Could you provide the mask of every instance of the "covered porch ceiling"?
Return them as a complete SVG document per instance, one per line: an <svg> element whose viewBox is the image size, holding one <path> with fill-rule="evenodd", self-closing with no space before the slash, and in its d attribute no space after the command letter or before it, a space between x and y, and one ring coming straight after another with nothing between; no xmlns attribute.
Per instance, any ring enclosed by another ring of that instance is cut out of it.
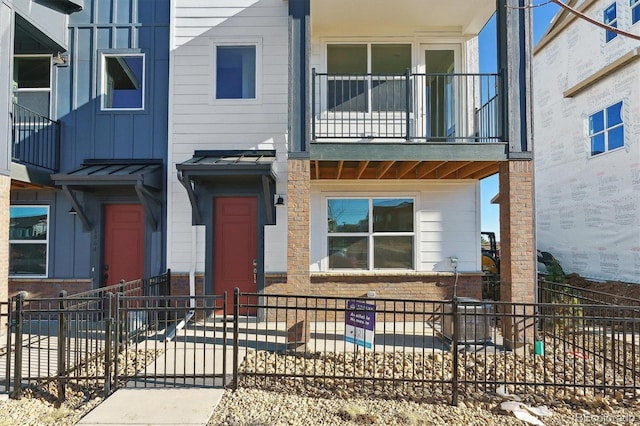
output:
<svg viewBox="0 0 640 426"><path fill-rule="evenodd" d="M500 162L496 161L398 161L394 160L380 161L371 161L367 160L357 161L331 161L311 160L311 180L338 180L342 179L357 180L366 179L370 180L431 179L482 179L498 172Z"/></svg>
<svg viewBox="0 0 640 426"><path fill-rule="evenodd" d="M404 33L408 29L415 31L425 31L440 28L456 29L464 34L477 34L494 13L496 6L495 0L398 0L391 2L387 0L311 0L311 17L312 33L317 35L324 34L357 33L375 27L389 33Z"/></svg>

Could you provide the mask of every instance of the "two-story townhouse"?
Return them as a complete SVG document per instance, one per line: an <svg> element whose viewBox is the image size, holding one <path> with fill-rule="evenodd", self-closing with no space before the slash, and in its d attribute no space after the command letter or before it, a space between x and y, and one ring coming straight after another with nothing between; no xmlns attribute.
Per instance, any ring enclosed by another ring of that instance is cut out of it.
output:
<svg viewBox="0 0 640 426"><path fill-rule="evenodd" d="M3 94L7 95L9 124L8 139L10 182L9 224L13 228L38 219L42 232L11 232L8 243L9 295L25 290L32 296L56 296L61 289L72 293L164 272L165 265L165 173L166 167L169 16L169 1L139 0L89 0L55 1L13 0L13 7L5 9L10 37L8 54L3 57Z"/></svg>
<svg viewBox="0 0 640 426"><path fill-rule="evenodd" d="M598 27L563 10L556 17L534 52L535 81L534 86L537 238L539 247L554 254L567 272L574 272L591 279L640 283L640 84L640 41ZM623 31L640 35L640 0L585 0L569 2L582 14Z"/></svg>
<svg viewBox="0 0 640 426"><path fill-rule="evenodd" d="M529 149L528 32L529 12L522 1L456 1L268 0L210 1L172 0L170 80L167 261L177 293L241 291L270 293L412 298L442 298L454 295L481 298L480 179L500 172L503 296L506 300L533 301L535 284L531 154ZM478 74L478 33L495 12L498 16L499 74Z"/></svg>

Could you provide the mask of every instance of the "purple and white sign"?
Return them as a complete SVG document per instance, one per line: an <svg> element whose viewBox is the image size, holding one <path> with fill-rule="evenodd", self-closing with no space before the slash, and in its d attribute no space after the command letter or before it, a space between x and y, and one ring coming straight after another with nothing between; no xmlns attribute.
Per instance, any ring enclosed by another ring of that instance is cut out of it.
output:
<svg viewBox="0 0 640 426"><path fill-rule="evenodd" d="M373 304L368 304L360 301L352 300L347 300L347 305L345 315L345 341L351 343L368 348L372 348L374 343L375 329L375 314L376 306Z"/></svg>

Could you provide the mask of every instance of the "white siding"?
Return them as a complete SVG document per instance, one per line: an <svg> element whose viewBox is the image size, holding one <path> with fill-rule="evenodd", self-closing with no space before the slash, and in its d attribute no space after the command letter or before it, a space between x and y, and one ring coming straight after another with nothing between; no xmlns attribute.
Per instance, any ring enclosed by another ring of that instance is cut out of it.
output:
<svg viewBox="0 0 640 426"><path fill-rule="evenodd" d="M325 182L313 182L311 196L311 272L327 271L326 196L359 196L414 197L416 214L416 272L451 272L449 257L454 256L459 259L458 267L460 272L477 272L481 270L480 258L479 197L479 182L468 181L413 181L391 182L344 181L337 183Z"/></svg>
<svg viewBox="0 0 640 426"><path fill-rule="evenodd" d="M537 241L539 249L550 252L559 259L565 272L575 272L589 278L640 283L640 83L640 59L612 73L572 98L564 98L563 92L599 71L633 49L640 47L640 42L619 35L607 44L605 40L605 31L577 18L534 56L535 167L536 187ZM623 100L624 148L591 157L588 123L589 115ZM617 1L618 28L636 33L640 30L640 22L632 26L628 1ZM604 11L613 1L598 1L586 14L601 22Z"/></svg>
<svg viewBox="0 0 640 426"><path fill-rule="evenodd" d="M177 181L175 165L190 158L195 150L236 149L276 149L279 157L275 168L278 174L277 192L284 193L286 186L286 173L288 90L288 3L280 0L174 0L172 14L172 60L170 70L171 87L169 127L170 133L168 184L168 266L177 272L189 271L192 257L191 207L184 187ZM258 97L257 101L217 102L213 100L214 76L213 72L214 44L227 42L258 43ZM286 249L283 268L280 252L270 247L271 241L277 241L277 246L281 245L282 238L273 237L274 231L279 235L286 235L286 216L278 212L278 225L266 231L266 265L268 270L286 270ZM197 272L204 272L205 235L203 226L197 237Z"/></svg>

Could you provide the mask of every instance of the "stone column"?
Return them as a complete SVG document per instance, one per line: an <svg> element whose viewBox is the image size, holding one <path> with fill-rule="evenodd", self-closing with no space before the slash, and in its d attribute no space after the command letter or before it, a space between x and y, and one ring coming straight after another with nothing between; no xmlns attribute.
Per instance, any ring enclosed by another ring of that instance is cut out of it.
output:
<svg viewBox="0 0 640 426"><path fill-rule="evenodd" d="M499 179L500 207L500 292L502 301L518 303L536 303L536 259L533 190L533 162L529 160L512 160L501 164ZM533 314L533 308L524 309L520 306L514 305L504 314L516 314L512 321L508 316L502 323L505 342L509 347L514 348L533 343L535 328L534 322L517 316Z"/></svg>

